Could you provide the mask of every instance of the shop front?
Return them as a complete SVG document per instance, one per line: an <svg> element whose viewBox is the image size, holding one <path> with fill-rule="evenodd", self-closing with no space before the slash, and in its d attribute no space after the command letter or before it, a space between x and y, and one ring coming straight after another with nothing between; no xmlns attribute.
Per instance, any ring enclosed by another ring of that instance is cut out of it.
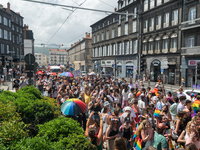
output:
<svg viewBox="0 0 200 150"><path fill-rule="evenodd" d="M134 76L134 65L132 61L127 61L126 64L126 78L129 78Z"/></svg>
<svg viewBox="0 0 200 150"><path fill-rule="evenodd" d="M115 64L114 60L102 60L101 63L101 69L104 73L106 76L110 76L114 75L114 69L113 65Z"/></svg>
<svg viewBox="0 0 200 150"><path fill-rule="evenodd" d="M122 77L122 63L121 62L117 62L117 75L118 77Z"/></svg>
<svg viewBox="0 0 200 150"><path fill-rule="evenodd" d="M161 63L158 59L154 59L151 63L150 70L150 80L154 82L157 82L158 76L161 75Z"/></svg>

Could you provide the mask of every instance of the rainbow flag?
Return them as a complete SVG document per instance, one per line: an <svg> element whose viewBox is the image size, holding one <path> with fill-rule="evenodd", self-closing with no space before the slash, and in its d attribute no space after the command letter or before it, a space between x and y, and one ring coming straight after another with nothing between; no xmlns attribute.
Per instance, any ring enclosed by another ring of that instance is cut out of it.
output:
<svg viewBox="0 0 200 150"><path fill-rule="evenodd" d="M166 130L166 134L171 134L171 129L167 129L169 130Z"/></svg>
<svg viewBox="0 0 200 150"><path fill-rule="evenodd" d="M141 139L138 137L136 137L134 144L135 149L138 150L142 150L142 139Z"/></svg>
<svg viewBox="0 0 200 150"><path fill-rule="evenodd" d="M196 100L194 101L192 107L193 105L194 114L196 114L196 110L199 109L200 105L200 101L198 100Z"/></svg>
<svg viewBox="0 0 200 150"><path fill-rule="evenodd" d="M157 117L159 116L160 112L160 110L156 108L154 112L154 116Z"/></svg>

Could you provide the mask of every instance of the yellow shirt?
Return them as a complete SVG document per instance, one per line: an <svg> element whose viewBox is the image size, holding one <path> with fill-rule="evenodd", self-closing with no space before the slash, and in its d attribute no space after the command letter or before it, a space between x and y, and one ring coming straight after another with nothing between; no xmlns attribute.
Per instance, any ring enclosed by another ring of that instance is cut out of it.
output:
<svg viewBox="0 0 200 150"><path fill-rule="evenodd" d="M84 93L85 101L86 105L88 105L90 101L91 96L89 94L89 96L85 94Z"/></svg>

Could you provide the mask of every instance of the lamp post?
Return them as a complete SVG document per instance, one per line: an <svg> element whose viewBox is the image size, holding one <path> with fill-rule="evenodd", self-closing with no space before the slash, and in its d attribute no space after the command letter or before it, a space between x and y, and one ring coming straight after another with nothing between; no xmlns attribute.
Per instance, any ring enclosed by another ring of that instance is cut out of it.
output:
<svg viewBox="0 0 200 150"><path fill-rule="evenodd" d="M12 77L12 90L13 88L13 53L16 53L13 51L9 51L9 52L11 55L11 69L12 69L11 73Z"/></svg>

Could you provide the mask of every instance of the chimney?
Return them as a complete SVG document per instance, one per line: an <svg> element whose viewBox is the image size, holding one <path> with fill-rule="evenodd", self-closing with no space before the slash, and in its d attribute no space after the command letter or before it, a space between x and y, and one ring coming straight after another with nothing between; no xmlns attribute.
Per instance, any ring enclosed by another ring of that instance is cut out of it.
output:
<svg viewBox="0 0 200 150"><path fill-rule="evenodd" d="M1 5L0 3L0 9L4 8L3 7L2 3Z"/></svg>
<svg viewBox="0 0 200 150"><path fill-rule="evenodd" d="M81 41L79 38L79 43Z"/></svg>
<svg viewBox="0 0 200 150"><path fill-rule="evenodd" d="M114 9L114 12L118 11L117 10L116 6Z"/></svg>
<svg viewBox="0 0 200 150"><path fill-rule="evenodd" d="M90 33L88 35L90 38Z"/></svg>
<svg viewBox="0 0 200 150"><path fill-rule="evenodd" d="M8 1L7 6L6 12L11 13L10 10L10 3Z"/></svg>
<svg viewBox="0 0 200 150"><path fill-rule="evenodd" d="M84 40L84 38L81 39Z"/></svg>
<svg viewBox="0 0 200 150"><path fill-rule="evenodd" d="M73 47L73 44L71 44L71 47Z"/></svg>
<svg viewBox="0 0 200 150"><path fill-rule="evenodd" d="M85 36L87 39L87 33L86 31Z"/></svg>

